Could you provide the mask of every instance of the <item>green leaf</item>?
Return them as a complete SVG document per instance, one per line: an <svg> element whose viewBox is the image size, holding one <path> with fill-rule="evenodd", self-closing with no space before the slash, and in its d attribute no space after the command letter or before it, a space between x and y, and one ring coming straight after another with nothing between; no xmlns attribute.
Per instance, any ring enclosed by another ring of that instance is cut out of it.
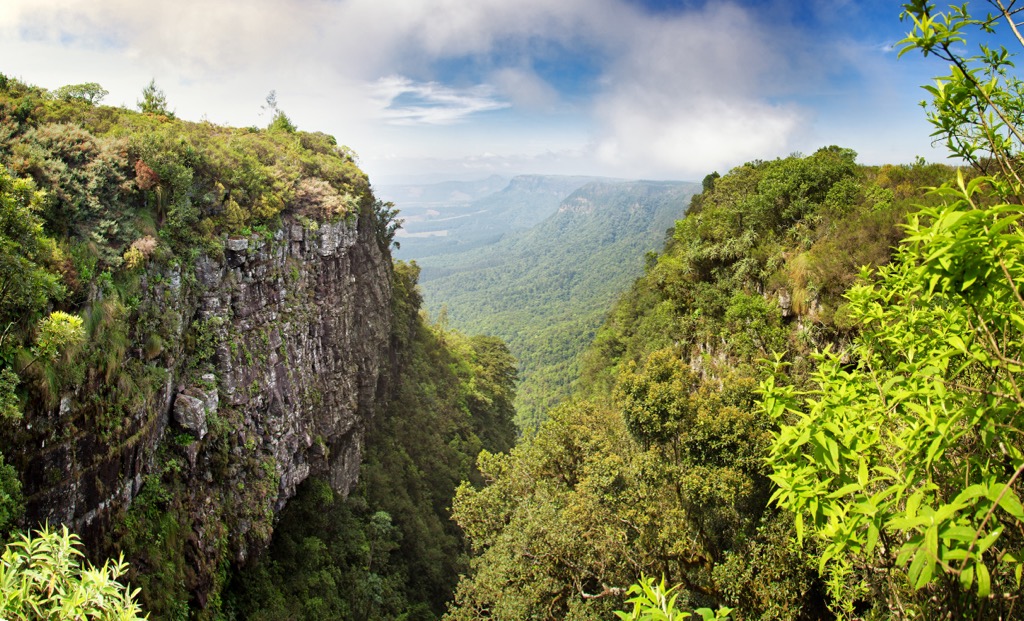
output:
<svg viewBox="0 0 1024 621"><path fill-rule="evenodd" d="M947 342L956 349L963 354L967 354L967 347L962 338L957 335L953 334L948 337Z"/></svg>
<svg viewBox="0 0 1024 621"><path fill-rule="evenodd" d="M912 518L916 516L918 509L923 498L924 492L922 489L917 489L907 501L905 513L908 518Z"/></svg>
<svg viewBox="0 0 1024 621"><path fill-rule="evenodd" d="M924 550L918 549L908 570L908 576L915 590L919 590L929 582L933 574L934 561Z"/></svg>
<svg viewBox="0 0 1024 621"><path fill-rule="evenodd" d="M997 527L990 533L979 541L976 546L977 553L979 556L989 549L999 537L1003 531L1004 527L1001 525Z"/></svg>
<svg viewBox="0 0 1024 621"><path fill-rule="evenodd" d="M836 499L841 498L853 492L860 490L862 487L860 484L855 482L856 483L850 483L831 493L826 497L830 499Z"/></svg>
<svg viewBox="0 0 1024 621"><path fill-rule="evenodd" d="M973 583L975 571L973 566L967 568L962 572L960 574L959 579L961 586L964 590L969 590Z"/></svg>
<svg viewBox="0 0 1024 621"><path fill-rule="evenodd" d="M1007 487L1005 491L1001 491L1001 497L999 500L998 506L1008 513L1018 521L1024 521L1024 507L1015 492L1011 489Z"/></svg>
<svg viewBox="0 0 1024 621"><path fill-rule="evenodd" d="M933 525L925 531L924 544L924 551L933 559L938 559L938 525Z"/></svg>
<svg viewBox="0 0 1024 621"><path fill-rule="evenodd" d="M940 538L967 543L973 542L976 531L972 528L965 526L953 526L943 529L940 534Z"/></svg>
<svg viewBox="0 0 1024 621"><path fill-rule="evenodd" d="M976 569L978 584L977 596L982 598L987 597L990 593L991 588L989 571L983 562L977 562Z"/></svg>
<svg viewBox="0 0 1024 621"><path fill-rule="evenodd" d="M879 536L879 530L874 522L869 522L868 527L866 545L865 551L867 555L871 555L875 547Z"/></svg>
<svg viewBox="0 0 1024 621"><path fill-rule="evenodd" d="M968 504L970 500L987 495L988 491L987 486L980 484L976 484L968 487L959 493L954 502L955 503L963 506Z"/></svg>

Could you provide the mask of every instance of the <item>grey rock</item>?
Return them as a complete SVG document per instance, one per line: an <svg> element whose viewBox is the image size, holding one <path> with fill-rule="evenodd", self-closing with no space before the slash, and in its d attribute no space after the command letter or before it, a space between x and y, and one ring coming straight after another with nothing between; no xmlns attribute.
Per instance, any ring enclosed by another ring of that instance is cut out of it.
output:
<svg viewBox="0 0 1024 621"><path fill-rule="evenodd" d="M390 257L380 249L371 227L350 222L324 223L314 230L285 215L281 229L253 250L245 238L226 240L224 256L197 256L191 272L147 278L138 302L140 316L160 317L173 324L174 341L165 340L163 352L141 363L161 367L167 378L137 411L126 413L110 436L101 438L90 417L87 386L72 387L56 406L38 405L39 412L26 412L27 441L18 462L34 464L25 487L27 520L65 523L94 541L101 541L140 492L144 480L156 471L159 446L175 451L183 462L180 506L188 508L188 520L196 540L189 561L194 581L187 585L201 602L214 580L207 574L228 558L253 558L269 541L273 513L281 510L308 476L323 476L339 493L347 493L357 481L365 426L374 411L380 377L389 355L391 320ZM201 323L207 345L203 360L186 348ZM197 439L183 446L166 434L172 423ZM232 511L265 521L260 525L222 522ZM230 451L222 453L210 436L229 442ZM146 350L142 341L127 348L130 356Z"/></svg>
<svg viewBox="0 0 1024 621"><path fill-rule="evenodd" d="M174 401L173 411L175 422L198 439L203 439L208 431L206 416L206 406L203 400L184 394L179 394Z"/></svg>

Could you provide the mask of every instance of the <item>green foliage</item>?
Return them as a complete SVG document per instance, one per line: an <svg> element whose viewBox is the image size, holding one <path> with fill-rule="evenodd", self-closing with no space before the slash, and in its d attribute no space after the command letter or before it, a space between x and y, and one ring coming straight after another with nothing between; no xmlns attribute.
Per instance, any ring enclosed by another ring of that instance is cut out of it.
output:
<svg viewBox="0 0 1024 621"><path fill-rule="evenodd" d="M760 564L768 559L752 552L754 542L763 540L759 523L768 493L760 459L768 438L761 422L752 416L751 381L739 388L733 379L724 399L708 384L690 401L695 412L671 433L664 429L658 443L646 448L631 438L620 404L569 403L554 410L535 436L520 443L509 455L481 454L479 466L487 485L480 489L463 483L453 504L454 516L476 551L471 573L460 582L448 620L475 619L487 612L494 619L517 619L548 616L584 619L607 618L622 601L622 594L639 572L658 572L683 585L679 603L686 606L737 602L764 613L767 602L755 604L751 594L755 589L767 590L765 575L779 591L767 618L791 618L798 607L807 569L788 549L781 567ZM651 393L668 394L675 380L670 376L661 381L650 376ZM741 584L737 574L750 567L757 578Z"/></svg>
<svg viewBox="0 0 1024 621"><path fill-rule="evenodd" d="M678 594L673 592L679 587L666 588L664 578L659 584L655 584L653 578L642 576L639 582L630 586L628 593L633 596L625 603L632 604L632 609L630 613L619 611L615 613L619 618L625 621L672 621L686 619L692 617L691 613L677 609L676 604ZM704 621L712 621L718 619L728 619L731 609L723 606L716 611L704 607L696 611Z"/></svg>
<svg viewBox="0 0 1024 621"><path fill-rule="evenodd" d="M61 311L55 311L39 321L39 333L36 344L31 350L37 359L54 360L60 352L68 348L80 345L85 339L85 334L82 317L70 315Z"/></svg>
<svg viewBox="0 0 1024 621"><path fill-rule="evenodd" d="M3 327L0 337L0 418L10 421L21 418L21 400L17 392L22 379L33 364L54 362L61 354L80 345L84 339L81 318L61 311L54 311L34 322L54 297L59 297L63 292L56 269L62 255L52 240L46 235L37 212L44 195L37 191L30 180L13 180L0 165L0 321Z"/></svg>
<svg viewBox="0 0 1024 621"><path fill-rule="evenodd" d="M0 454L0 541L6 541L17 520L21 517L23 510L23 497L21 491L21 484L13 467L5 462L2 454Z"/></svg>
<svg viewBox="0 0 1024 621"><path fill-rule="evenodd" d="M146 619L134 599L138 592L133 592L117 581L126 573L127 567L122 558L115 562L107 561L99 568L80 562L79 538L64 527L60 532L45 528L30 535L22 535L7 545L0 559L0 613L5 619L20 620L49 619L62 620L92 619L106 621L130 621Z"/></svg>
<svg viewBox="0 0 1024 621"><path fill-rule="evenodd" d="M427 257L421 261L426 275L424 289L433 314L446 305L453 325L463 330L491 334L504 339L519 362L521 382L517 393L517 423L525 433L533 432L545 416L545 410L571 395L573 381L578 375L579 359L616 295L641 271L643 252L657 248L666 229L684 212L686 202L694 191L695 184L646 182L593 182L566 196L558 212L525 232L507 235L501 242L464 252Z"/></svg>
<svg viewBox="0 0 1024 621"><path fill-rule="evenodd" d="M507 455L481 455L485 487L461 486L453 512L476 551L471 571L460 583L448 619L557 617L606 619L639 573L659 575L678 585L676 608L730 606L738 618L785 619L823 617L826 586L816 574L814 560L795 544L795 528L787 514L768 505L773 488L765 458L771 445L773 420L756 405L760 361L779 351L791 365L791 382L798 387L808 383L814 344L849 339L852 324L840 310L852 267L831 255L838 244L863 240L855 255L875 265L890 261L890 244L899 237L898 221L919 195L905 184L946 179L952 170L939 166L857 167L850 151L831 146L810 156L746 164L721 177L709 177L704 193L694 198L686 218L677 223L663 253L648 260L645 273L618 301L585 357L579 400L550 412L550 420Z"/></svg>
<svg viewBox="0 0 1024 621"><path fill-rule="evenodd" d="M810 156L748 163L711 182L707 191L694 198L686 218L678 221L664 252L647 266L645 274L616 304L582 360L580 388L586 393L609 392L622 365L640 361L653 351L678 344L690 363L703 357L754 360L788 349L796 360L810 351L809 345L846 337L849 327L834 316L844 302L840 294L852 283L861 265L884 265L901 234L898 224L914 200L922 201L921 185L938 185L952 174L951 168L934 165L855 167L850 150L830 146ZM893 200L880 203L875 196L891 191ZM799 319L803 327L795 334L791 320Z"/></svg>
<svg viewBox="0 0 1024 621"><path fill-rule="evenodd" d="M565 405L555 410L533 439L521 443L508 455L481 453L478 465L487 485L480 490L465 482L459 489L453 505L454 518L464 530L477 555L471 561L472 572L460 582L446 620L476 619L486 615L494 619L517 619L546 617L599 619L610 615L615 601L607 587L629 582L629 568L647 555L629 536L638 512L629 508L642 506L642 488L628 462L613 447L631 447L621 420L589 404Z"/></svg>
<svg viewBox="0 0 1024 621"><path fill-rule="evenodd" d="M38 212L45 197L30 180L12 178L5 168L0 165L0 321L4 326L2 346L9 347L10 324L20 324L23 328L37 317L50 298L59 295L61 290L58 276L53 272L59 254L52 240L45 235Z"/></svg>
<svg viewBox="0 0 1024 621"><path fill-rule="evenodd" d="M398 248L399 243L394 240L395 234L402 224L402 220L397 218L399 211L393 203L378 200L374 202L372 213L375 224L375 228L378 244L382 250L388 250L393 243Z"/></svg>
<svg viewBox="0 0 1024 621"><path fill-rule="evenodd" d="M258 619L361 619L378 618L378 609L392 609L395 590L401 585L388 575L386 560L393 547L389 533L372 528L373 514L364 506L345 502L323 481L312 479L304 484L283 512L270 549L260 563L245 572L233 587L229 602L243 618Z"/></svg>
<svg viewBox="0 0 1024 621"><path fill-rule="evenodd" d="M848 294L850 319L863 327L850 352L826 354L815 376L816 389L806 394L770 379L763 388L765 409L784 422L772 451L777 502L796 513L798 534L806 526L825 542L821 568L844 578L835 584L837 601L848 611L880 578L872 572L853 572L853 567L886 567L887 604L933 616L940 610L987 610L990 615L1005 599L971 601L958 591L976 587L979 596L1018 592L1024 551L1024 516L1019 495L1024 456L1018 430L1022 428L1019 377L1024 334L1018 281L1024 277L1024 239L1016 224L1023 214L1019 206L976 207L970 200L982 186L978 181L942 191L950 202L941 208L923 209L911 222L896 264L880 269L874 281L854 287ZM926 591L919 597L901 591L903 572L911 588Z"/></svg>
<svg viewBox="0 0 1024 621"><path fill-rule="evenodd" d="M100 268L118 269L131 245L148 236L169 242L170 250L188 255L195 252L197 244L214 253L223 248L217 237L273 223L286 208L319 220L346 217L372 208L367 177L356 167L352 154L327 135L298 132L255 132L218 127L208 123L185 123L161 114L167 110L154 84L147 88L152 102L143 102L153 115L139 115L122 109L96 107L46 98L40 90L17 84L0 95L0 136L0 161L19 176L31 176L48 194L40 203L47 232L58 238L69 237L100 261Z"/></svg>
<svg viewBox="0 0 1024 621"><path fill-rule="evenodd" d="M323 133L254 131L174 120L162 92L151 82L140 104L148 114L94 104L101 94L89 85L65 89L58 96L4 77L0 95L0 389L0 444L9 466L0 466L0 531L6 531L22 512L21 479L30 506L49 491L67 471L50 467L43 477L24 476L37 450L70 444L89 503L127 482L110 480L110 470L94 465L119 463L117 456L151 431L161 405L154 397L182 373L196 372L189 364L208 364L221 331L214 321L181 324L175 308L196 299L195 260L203 254L223 256L226 235L268 233L287 215L310 225L344 218L374 236L373 199L367 179L348 150ZM121 547L135 560L132 578L156 616L175 617L188 608L191 588L210 596L203 609L210 615L224 612L218 599L231 557L242 549L228 549L228 528L245 532L247 549L257 550L270 536L273 520L269 495L279 490L273 461L248 456L234 464L228 456L248 445L253 436L233 437L229 411L211 422L201 451L220 481L243 475L247 485L217 490L215 507L200 506L196 491L183 483L182 470L196 448L169 436L157 452L157 472L148 472L142 492L104 544ZM485 386L461 394L475 408L474 394L489 403L492 388ZM479 432L511 436L506 427L480 423ZM208 558L224 559L224 567L195 566ZM471 469L472 454L455 460ZM181 356L180 347L198 354Z"/></svg>
<svg viewBox="0 0 1024 621"><path fill-rule="evenodd" d="M187 256L202 248L214 253L223 247L219 237L274 223L285 209L319 221L372 213L374 204L366 177L356 166L352 153L325 134L290 131L253 131L178 121L169 115L162 92L151 82L140 105L151 114L139 114L118 108L91 106L74 97L69 101L47 97L41 90L14 82L0 96L0 161L18 177L30 176L47 195L39 200L46 231L58 239L68 237L99 260L99 270L119 268L132 244L147 236L167 242L171 251ZM380 222L382 237L394 236L390 218Z"/></svg>
<svg viewBox="0 0 1024 621"><path fill-rule="evenodd" d="M158 115L170 118L174 118L174 114L167 107L167 102L165 92L157 86L153 78L148 85L142 90L142 99L137 102L137 106L141 112L148 114Z"/></svg>
<svg viewBox="0 0 1024 621"><path fill-rule="evenodd" d="M763 384L763 408L781 422L771 455L776 502L795 513L798 536L808 532L821 542L820 570L827 575L836 614L849 618L870 614L903 618L1009 618L1014 616L1024 568L1024 512L1020 499L1024 469L1020 385L1024 339L1024 302L1019 289L1024 269L1019 152L1022 144L1018 128L1024 105L1020 81L1008 73L1008 52L982 47L976 56L962 55L968 34L991 33L1000 19L1013 20L1011 11L994 2L999 14L975 20L963 5L938 14L932 3L907 2L903 16L915 24L900 53L917 50L950 62L951 73L926 88L932 97L929 119L954 156L965 159L986 175L945 184L933 193L942 202L913 214L894 264L862 273L862 283L847 292L849 321L862 327L849 348L823 354L809 391L801 391L780 375Z"/></svg>
<svg viewBox="0 0 1024 621"><path fill-rule="evenodd" d="M281 131L289 133L295 133L298 129L283 111L277 111L272 121L268 126L268 131Z"/></svg>
<svg viewBox="0 0 1024 621"><path fill-rule="evenodd" d="M925 0L904 3L901 19L912 23L913 29L900 44L900 56L916 50L926 56L933 55L947 63L950 73L936 78L934 84L924 87L932 101L922 103L928 108L927 117L935 129L933 136L945 144L952 157L963 158L984 174L998 174L1021 186L1020 167L1017 156L1024 144L1021 132L1021 120L1024 115L1024 83L1009 71L1014 67L1012 56L1005 47L993 48L981 43L976 54L970 55L965 49L969 36L983 39L993 33L1003 18L1016 35L1014 11L1000 3L990 3L997 12L980 17L972 16L966 3L960 6L952 5L944 12L937 11L934 3Z"/></svg>
<svg viewBox="0 0 1024 621"><path fill-rule="evenodd" d="M281 131L289 133L294 133L298 130L286 114L278 107L276 95L276 91L271 90L266 99L266 105L262 107L272 114L272 119L267 129L270 131Z"/></svg>
<svg viewBox="0 0 1024 621"><path fill-rule="evenodd" d="M92 105L97 105L110 93L99 84L94 82L66 85L59 88L53 92L53 97L61 100L68 101L76 99L82 100Z"/></svg>
<svg viewBox="0 0 1024 621"><path fill-rule="evenodd" d="M101 245L118 243L128 231L121 231L118 221L127 205L124 186L130 174L124 154L125 144L120 140L99 138L77 125L66 123L54 123L28 129L12 146L11 167L20 174L32 176L38 185L48 190L48 197L44 204L43 214L49 231L55 235L75 234Z"/></svg>
<svg viewBox="0 0 1024 621"><path fill-rule="evenodd" d="M635 363L630 363L622 373L615 393L622 404L622 413L628 430L633 437L648 447L652 443L663 442L674 436L678 435L684 422L691 418L695 407L691 397L696 391L698 379L692 369L671 350L662 350L651 355L646 361L642 370L637 372Z"/></svg>

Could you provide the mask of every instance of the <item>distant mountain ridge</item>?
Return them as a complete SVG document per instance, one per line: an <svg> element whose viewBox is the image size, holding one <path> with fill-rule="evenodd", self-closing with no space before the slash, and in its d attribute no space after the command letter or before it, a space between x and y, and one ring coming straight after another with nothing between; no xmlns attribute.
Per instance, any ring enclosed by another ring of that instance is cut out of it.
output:
<svg viewBox="0 0 1024 621"><path fill-rule="evenodd" d="M545 219L526 230L506 232L493 242L462 251L418 257L426 306L435 317L444 309L451 326L472 333L492 334L505 340L520 363L521 381L517 405L520 424L528 429L538 423L541 413L569 393L570 383L576 375L576 357L589 342L614 298L642 272L644 253L662 247L666 230L683 217L692 195L700 190L700 184L686 182L590 180L561 198ZM527 192L536 197L550 190L547 180L520 179L515 192Z"/></svg>
<svg viewBox="0 0 1024 621"><path fill-rule="evenodd" d="M375 193L382 199L405 205L439 203L437 204L470 202L502 190L509 184L509 178L498 175L492 175L484 179L469 181L444 181L429 183L407 184L387 184L375 188Z"/></svg>
<svg viewBox="0 0 1024 621"><path fill-rule="evenodd" d="M441 182L432 184L385 187L378 191L385 199L394 201L400 210L404 225L398 236L401 246L394 255L402 259L418 259L428 256L461 252L495 243L512 232L525 230L539 223L557 211L562 200L574 191L591 182L613 180L599 177L542 175L521 175L506 181L496 176L475 182Z"/></svg>

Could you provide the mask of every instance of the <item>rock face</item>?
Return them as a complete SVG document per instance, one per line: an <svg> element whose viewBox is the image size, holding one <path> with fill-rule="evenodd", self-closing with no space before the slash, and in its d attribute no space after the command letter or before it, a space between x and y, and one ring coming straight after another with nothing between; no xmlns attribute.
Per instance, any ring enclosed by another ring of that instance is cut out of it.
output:
<svg viewBox="0 0 1024 621"><path fill-rule="evenodd" d="M346 491L356 481L363 420L370 416L390 332L390 260L380 252L372 236L360 235L358 228L342 222L321 224L316 231L291 222L270 240L250 239L246 248L227 249L223 262L204 257L198 261L196 273L201 293L197 313L200 321L216 334L215 374L222 407L235 412L251 450L268 452L274 458L280 480L279 505L294 494L295 486L313 472L329 474L337 490Z"/></svg>
<svg viewBox="0 0 1024 621"><path fill-rule="evenodd" d="M23 449L11 458L24 474L28 520L66 523L100 546L116 537L145 483L161 489L156 511L173 511L188 564L187 585L199 607L217 587L214 574L227 558L242 562L269 541L273 517L311 473L326 476L337 490L346 493L357 479L364 425L373 411L390 337L390 256L380 248L369 216L311 225L286 217L281 229L266 235L227 239L222 256L200 255L187 268L180 264L149 268L140 280L138 302L129 318L132 346L119 368L136 383L140 396L113 414L96 406L96 391L108 384L86 378L60 395L55 405L34 404L15 443Z"/></svg>

